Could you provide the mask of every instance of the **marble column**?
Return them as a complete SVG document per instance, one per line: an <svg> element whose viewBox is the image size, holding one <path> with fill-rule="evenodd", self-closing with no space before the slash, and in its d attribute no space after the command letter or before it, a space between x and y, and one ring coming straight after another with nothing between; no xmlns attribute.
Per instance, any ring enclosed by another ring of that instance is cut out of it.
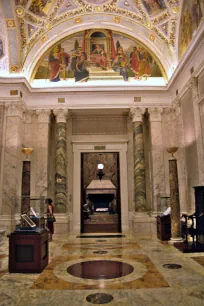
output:
<svg viewBox="0 0 204 306"><path fill-rule="evenodd" d="M21 189L22 163L22 155L21 151L23 136L23 122L22 118L25 107L19 98L19 101L10 101L6 106L6 124L5 128L4 149L4 157L3 180L3 196L2 215L10 215L10 223L11 221L11 215L14 215L16 213L20 213L20 205L19 198L21 193ZM12 224L8 224L12 226Z"/></svg>
<svg viewBox="0 0 204 306"><path fill-rule="evenodd" d="M3 153L2 155L3 147L3 143L4 127L5 119L4 121L5 107L4 103L0 103L0 213L1 215L2 203L2 189L3 173L2 169L3 163Z"/></svg>
<svg viewBox="0 0 204 306"><path fill-rule="evenodd" d="M151 150L151 158L152 164L151 179L152 201L152 212L156 214L158 213L158 206L157 208L158 200L158 195L161 194L165 194L165 176L164 157L164 153L162 137L162 132L161 115L163 111L163 108L159 107L149 107L148 110L149 114L150 128Z"/></svg>
<svg viewBox="0 0 204 306"><path fill-rule="evenodd" d="M66 122L67 110L61 109L57 110L53 110L56 117L56 161L55 186L55 211L59 213L65 213L66 211L66 201L67 203L66 196L66 143Z"/></svg>
<svg viewBox="0 0 204 306"><path fill-rule="evenodd" d="M178 178L177 165L177 161L173 156L169 161L169 168L170 188L170 196L171 216L171 241L174 242L180 241L182 240L181 235L181 231L180 212L179 191Z"/></svg>
<svg viewBox="0 0 204 306"><path fill-rule="evenodd" d="M48 109L41 109L36 111L37 116L38 114L37 131L37 139L36 144L34 148L35 162L36 174L35 195L38 196L46 196L48 191L49 184L48 179L48 169L49 147L49 134L50 114L50 110Z"/></svg>
<svg viewBox="0 0 204 306"><path fill-rule="evenodd" d="M133 123L133 135L134 157L134 174L135 196L135 211L140 212L145 212L146 210L146 191L145 170L144 148L143 129L143 115L145 111L145 108L135 107L137 108L131 108L130 111L130 115L132 119Z"/></svg>

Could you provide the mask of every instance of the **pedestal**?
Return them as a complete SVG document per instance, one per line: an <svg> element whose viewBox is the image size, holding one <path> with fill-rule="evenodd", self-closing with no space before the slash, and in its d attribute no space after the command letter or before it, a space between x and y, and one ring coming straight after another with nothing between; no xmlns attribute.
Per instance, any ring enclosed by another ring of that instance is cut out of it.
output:
<svg viewBox="0 0 204 306"><path fill-rule="evenodd" d="M28 232L24 231L20 232L14 232L9 235L9 273L40 273L47 266L48 262L48 234L47 230L43 230L40 232Z"/></svg>
<svg viewBox="0 0 204 306"><path fill-rule="evenodd" d="M167 216L158 216L156 217L157 225L157 238L163 241L165 241L170 240L171 236L171 222L170 215L165 215Z"/></svg>

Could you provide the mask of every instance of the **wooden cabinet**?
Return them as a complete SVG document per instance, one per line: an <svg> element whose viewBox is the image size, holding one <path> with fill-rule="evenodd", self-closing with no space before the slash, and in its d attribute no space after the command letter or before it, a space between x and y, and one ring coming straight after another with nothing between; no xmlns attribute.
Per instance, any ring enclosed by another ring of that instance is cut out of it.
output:
<svg viewBox="0 0 204 306"><path fill-rule="evenodd" d="M170 215L165 215L167 216L158 216L156 217L157 227L157 235L158 239L163 240L161 241L170 240L171 236L171 222Z"/></svg>
<svg viewBox="0 0 204 306"><path fill-rule="evenodd" d="M29 232L24 231L14 232L9 235L9 272L14 273L39 273L47 266L48 262L48 233L45 229L39 232L33 232L29 231Z"/></svg>

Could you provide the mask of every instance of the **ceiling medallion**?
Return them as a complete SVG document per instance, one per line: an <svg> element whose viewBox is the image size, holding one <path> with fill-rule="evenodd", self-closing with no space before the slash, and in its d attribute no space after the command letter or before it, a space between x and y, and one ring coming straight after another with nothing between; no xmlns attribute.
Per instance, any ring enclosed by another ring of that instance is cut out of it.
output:
<svg viewBox="0 0 204 306"><path fill-rule="evenodd" d="M16 13L18 17L23 17L25 12L23 8L21 7L17 7L16 9Z"/></svg>

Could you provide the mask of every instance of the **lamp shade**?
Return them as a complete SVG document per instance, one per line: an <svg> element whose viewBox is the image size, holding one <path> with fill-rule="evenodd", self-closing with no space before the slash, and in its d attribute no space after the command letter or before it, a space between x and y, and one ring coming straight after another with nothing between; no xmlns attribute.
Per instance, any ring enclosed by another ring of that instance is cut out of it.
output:
<svg viewBox="0 0 204 306"><path fill-rule="evenodd" d="M97 165L98 169L99 170L103 170L104 169L104 165L101 163L100 163Z"/></svg>

